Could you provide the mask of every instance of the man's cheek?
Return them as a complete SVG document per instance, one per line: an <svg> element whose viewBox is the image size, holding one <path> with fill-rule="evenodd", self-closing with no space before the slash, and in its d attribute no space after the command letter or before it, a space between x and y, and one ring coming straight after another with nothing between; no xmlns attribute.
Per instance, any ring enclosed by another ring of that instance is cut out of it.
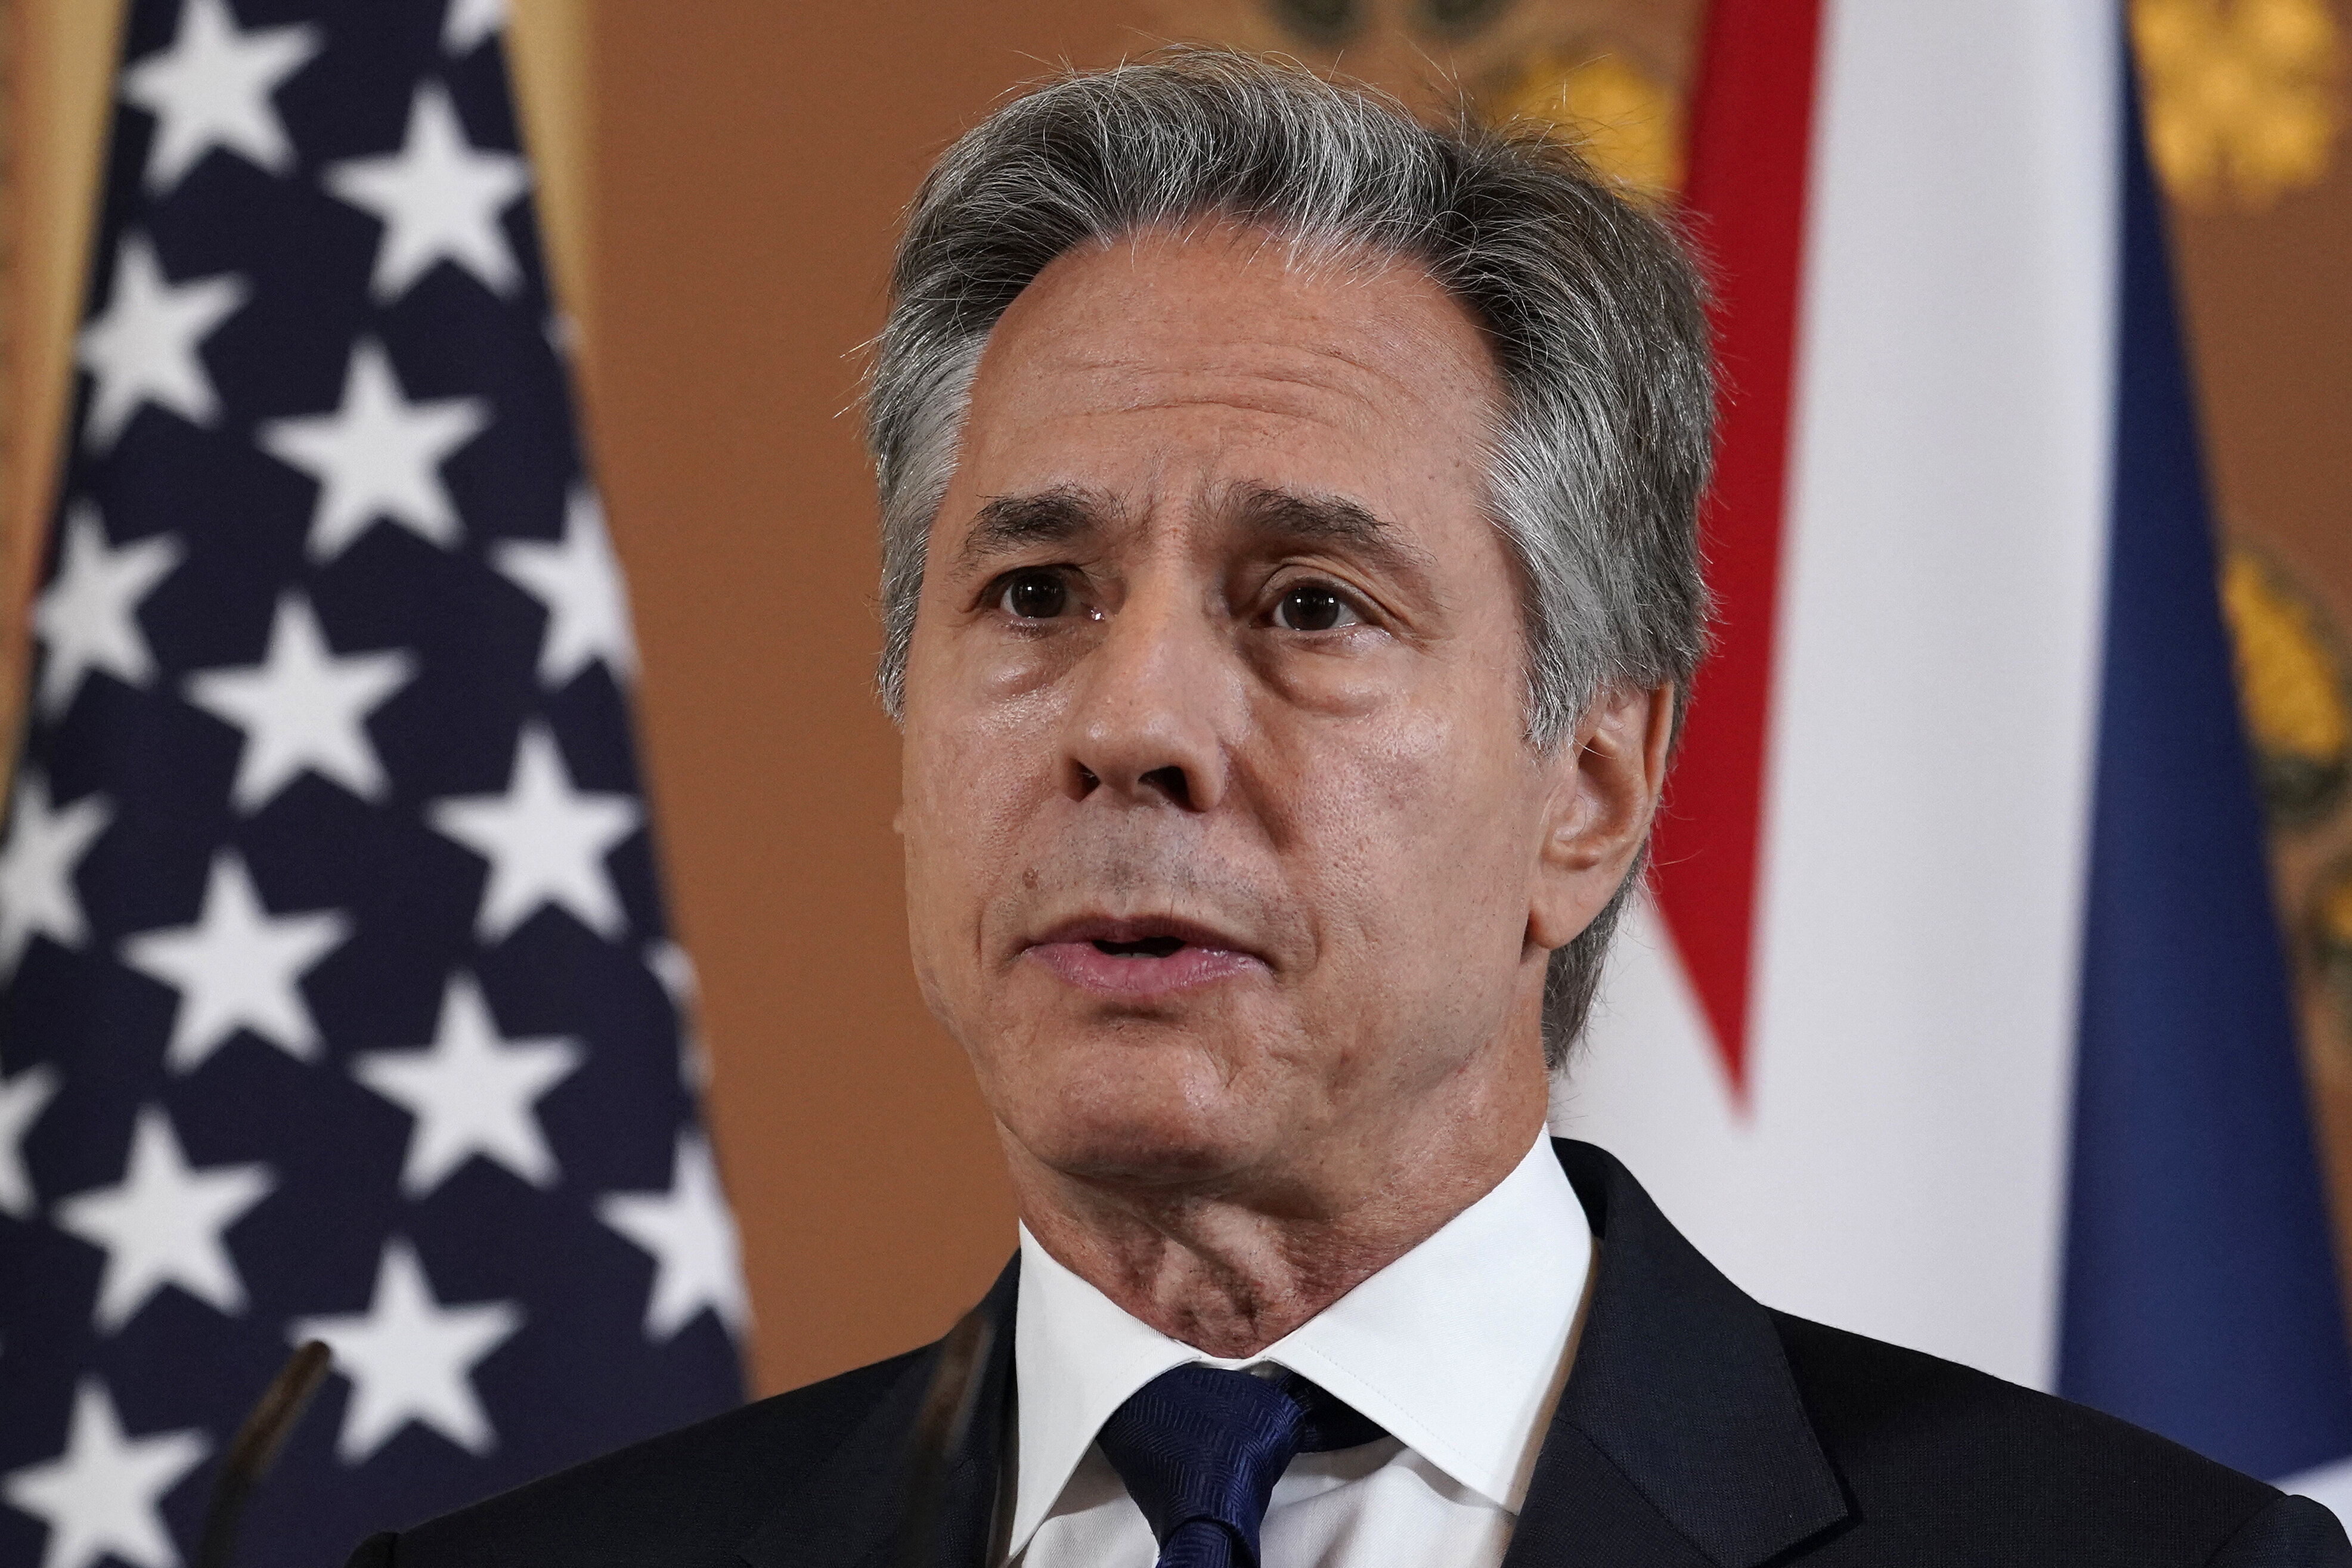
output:
<svg viewBox="0 0 2352 1568"><path fill-rule="evenodd" d="M924 770L920 787L919 832L909 836L909 853L919 850L961 872L968 880L1002 852L1002 846L1034 808L1034 789L1025 788L1017 773L1007 768L1003 755L981 746L950 744L938 747Z"/></svg>

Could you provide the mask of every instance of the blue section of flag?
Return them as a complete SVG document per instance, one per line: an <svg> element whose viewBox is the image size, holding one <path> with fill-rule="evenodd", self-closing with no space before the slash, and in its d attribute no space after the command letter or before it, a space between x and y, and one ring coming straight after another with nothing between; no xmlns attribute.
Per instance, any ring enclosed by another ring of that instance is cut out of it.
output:
<svg viewBox="0 0 2352 1568"><path fill-rule="evenodd" d="M226 1440L297 1341L315 1333L335 1348L338 1368L249 1510L243 1565L304 1568L337 1561L367 1531L410 1521L738 1401L743 1292L685 1043L683 956L668 942L631 733L627 617L579 443L491 3L136 0L130 9L70 444L41 595L30 715L0 858L0 1566L185 1562Z"/></svg>
<svg viewBox="0 0 2352 1568"><path fill-rule="evenodd" d="M2158 202L2126 79L2113 530L2094 801L2058 1388L2263 1479L2280 1479L2352 1455L2352 1363L2252 773L2217 593L2215 552Z"/></svg>

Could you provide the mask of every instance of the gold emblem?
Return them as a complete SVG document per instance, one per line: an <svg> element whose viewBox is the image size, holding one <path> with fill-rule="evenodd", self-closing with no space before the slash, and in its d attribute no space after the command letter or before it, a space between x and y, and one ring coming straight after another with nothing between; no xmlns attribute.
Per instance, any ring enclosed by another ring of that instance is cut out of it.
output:
<svg viewBox="0 0 2352 1568"><path fill-rule="evenodd" d="M2132 30L2141 71L2151 158L2172 197L2196 208L2264 208L2284 193L2318 183L2327 173L2333 143L2344 119L2341 40L2326 0L2133 0Z"/></svg>
<svg viewBox="0 0 2352 1568"><path fill-rule="evenodd" d="M1497 90L1481 96L1486 111L1496 120L1528 121L1550 127L1576 143L1592 165L1636 194L1654 196L1676 191L1682 180L1683 129L1679 97L1619 52L1547 48L1536 51Z"/></svg>
<svg viewBox="0 0 2352 1568"><path fill-rule="evenodd" d="M2333 804L2352 768L2352 707L2347 705L2340 656L2318 606L2273 566L2242 547L2232 547L2226 555L2221 576L2221 601L2233 637L2241 701L2266 803L2276 816L2286 822L2306 822ZM2352 900L2352 882L2343 896Z"/></svg>

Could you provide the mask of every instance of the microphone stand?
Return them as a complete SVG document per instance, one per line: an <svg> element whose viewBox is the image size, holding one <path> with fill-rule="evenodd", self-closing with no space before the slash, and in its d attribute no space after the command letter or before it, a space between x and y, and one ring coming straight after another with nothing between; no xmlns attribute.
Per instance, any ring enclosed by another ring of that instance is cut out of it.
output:
<svg viewBox="0 0 2352 1568"><path fill-rule="evenodd" d="M230 1568L243 1511L253 1490L268 1474L287 1436L299 1420L332 1363L326 1344L312 1339L296 1349L251 1409L229 1447L211 1488L195 1568Z"/></svg>

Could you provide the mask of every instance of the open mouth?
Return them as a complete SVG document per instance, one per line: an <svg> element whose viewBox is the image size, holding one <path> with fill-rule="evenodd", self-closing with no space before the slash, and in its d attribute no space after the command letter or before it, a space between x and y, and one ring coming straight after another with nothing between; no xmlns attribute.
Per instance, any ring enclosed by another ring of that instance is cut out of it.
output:
<svg viewBox="0 0 2352 1568"><path fill-rule="evenodd" d="M1068 984L1098 994L1138 998L1190 989L1267 970L1263 958L1231 944L1232 939L1180 920L1150 918L1130 920L1085 919L1064 924L1027 948L1027 956Z"/></svg>
<svg viewBox="0 0 2352 1568"><path fill-rule="evenodd" d="M1159 936L1127 942L1097 940L1090 944L1104 954L1116 957L1169 958L1189 944L1181 939L1171 936Z"/></svg>

